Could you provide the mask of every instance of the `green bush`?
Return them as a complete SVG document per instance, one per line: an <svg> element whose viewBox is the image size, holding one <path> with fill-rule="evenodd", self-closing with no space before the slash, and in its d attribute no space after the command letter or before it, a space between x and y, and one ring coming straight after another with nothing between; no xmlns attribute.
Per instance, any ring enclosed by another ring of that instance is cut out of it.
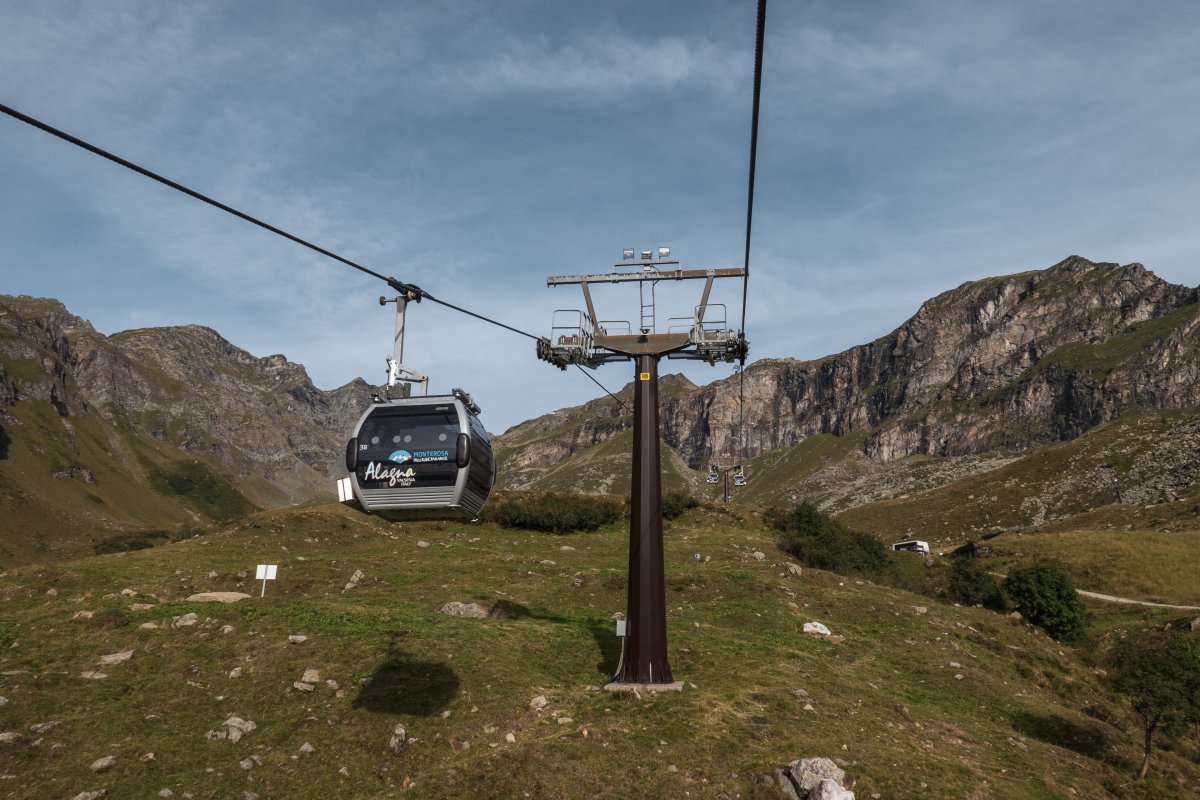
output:
<svg viewBox="0 0 1200 800"><path fill-rule="evenodd" d="M1085 608L1079 599L1071 582L1059 569L1048 565L1034 565L1013 570L1004 581L1003 590L1012 606L1028 621L1044 630L1055 639L1066 642L1081 642L1084 637Z"/></svg>
<svg viewBox="0 0 1200 800"><path fill-rule="evenodd" d="M664 519L674 519L680 516L688 510L699 506L699 501L689 493L680 491L666 493L662 499L662 511Z"/></svg>
<svg viewBox="0 0 1200 800"><path fill-rule="evenodd" d="M967 558L958 558L953 560L946 594L953 600L968 606L981 605L991 610L998 611L1004 610L1006 605L1004 595L996 578L975 562Z"/></svg>
<svg viewBox="0 0 1200 800"><path fill-rule="evenodd" d="M623 511L622 503L611 498L564 493L547 493L535 495L511 495L500 500L486 515L487 519L495 521L503 527L563 534L575 531L590 531L621 518Z"/></svg>
<svg viewBox="0 0 1200 800"><path fill-rule="evenodd" d="M778 543L782 549L807 566L841 572L876 574L883 572L888 566L887 552L882 543L870 535L852 531L821 512L812 503L804 502L789 510L772 509L765 516L766 522L782 532Z"/></svg>

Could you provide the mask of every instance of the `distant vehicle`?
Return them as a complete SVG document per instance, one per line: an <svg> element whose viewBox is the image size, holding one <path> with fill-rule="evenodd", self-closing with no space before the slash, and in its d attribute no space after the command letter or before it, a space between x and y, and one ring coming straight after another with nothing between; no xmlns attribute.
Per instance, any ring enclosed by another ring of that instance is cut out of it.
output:
<svg viewBox="0 0 1200 800"><path fill-rule="evenodd" d="M931 551L928 542L919 540L909 540L895 543L891 546L893 551L903 551L916 552L929 555Z"/></svg>

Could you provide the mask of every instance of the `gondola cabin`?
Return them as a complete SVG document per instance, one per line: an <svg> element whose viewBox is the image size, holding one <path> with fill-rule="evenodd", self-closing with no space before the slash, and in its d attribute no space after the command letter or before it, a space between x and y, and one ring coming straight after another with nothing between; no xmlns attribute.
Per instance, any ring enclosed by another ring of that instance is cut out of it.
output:
<svg viewBox="0 0 1200 800"><path fill-rule="evenodd" d="M495 482L495 463L491 442L478 416L479 409L467 394L455 389L452 395L397 398L378 400L362 415L346 448L346 465L349 475L339 492L343 501L357 500L364 511L394 520L463 518L478 519Z"/></svg>

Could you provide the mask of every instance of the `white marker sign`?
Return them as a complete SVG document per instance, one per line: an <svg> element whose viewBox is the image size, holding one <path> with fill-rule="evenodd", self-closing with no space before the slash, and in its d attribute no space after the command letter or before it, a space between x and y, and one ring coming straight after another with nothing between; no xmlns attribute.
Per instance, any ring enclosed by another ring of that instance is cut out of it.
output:
<svg viewBox="0 0 1200 800"><path fill-rule="evenodd" d="M277 575L278 565L273 565L259 564L256 570L256 579L263 580L261 597L265 597L266 580L275 580Z"/></svg>

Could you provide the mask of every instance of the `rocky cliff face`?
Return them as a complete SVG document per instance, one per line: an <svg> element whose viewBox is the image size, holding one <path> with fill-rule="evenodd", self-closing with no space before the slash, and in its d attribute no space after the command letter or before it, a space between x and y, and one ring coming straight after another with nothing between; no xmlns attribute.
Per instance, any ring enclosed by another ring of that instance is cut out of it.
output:
<svg viewBox="0 0 1200 800"><path fill-rule="evenodd" d="M323 477L340 454L347 431L369 401L370 387L360 379L330 392L315 388L303 367L277 355L259 359L229 343L213 330L197 326L133 330L106 337L54 300L0 296L0 413L22 401L47 402L69 426L71 418L94 414L118 429L155 439L184 452L211 457L237 476L273 479L304 466ZM17 435L11 428L20 421L4 413L8 440Z"/></svg>
<svg viewBox="0 0 1200 800"><path fill-rule="evenodd" d="M862 434L861 452L875 461L889 462L911 455L962 456L1003 448L1015 451L1073 437L1136 406L1175 408L1200 404L1200 325L1196 290L1166 283L1138 264L1095 263L1075 255L1047 269L970 282L927 301L912 318L883 338L816 361L768 360L751 363L743 374L665 399L662 406L663 438L695 468L715 454L729 453L744 459L793 446L814 434ZM529 423L501 437L500 442L522 450L523 439L509 435L534 426L597 430L595 410L585 406ZM527 460L565 458L577 451L546 431ZM627 417L604 418L605 430L619 431L629 424Z"/></svg>

